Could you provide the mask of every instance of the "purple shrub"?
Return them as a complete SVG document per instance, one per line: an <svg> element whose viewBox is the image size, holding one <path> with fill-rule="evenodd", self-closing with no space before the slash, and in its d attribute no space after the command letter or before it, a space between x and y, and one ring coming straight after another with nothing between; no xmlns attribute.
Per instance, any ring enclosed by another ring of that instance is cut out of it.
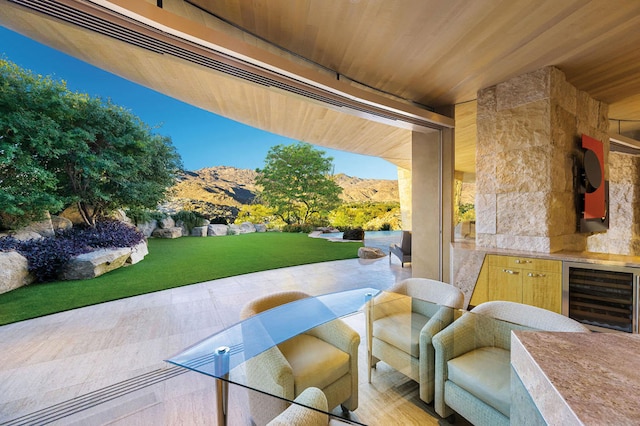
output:
<svg viewBox="0 0 640 426"><path fill-rule="evenodd" d="M136 245L144 240L144 235L135 228L118 221L103 221L97 223L95 228L83 227L73 228L67 232L66 238L75 240L80 244L85 244L93 249L104 248L110 248L131 247Z"/></svg>
<svg viewBox="0 0 640 426"><path fill-rule="evenodd" d="M44 238L36 240L20 241L10 237L0 238L0 251L15 250L27 258L29 266L29 270L35 277L37 282L43 282L55 280L62 268L72 257L101 248L108 248L131 247L144 240L144 235L136 229L120 222L114 221L97 222L95 228L75 227L69 230L56 232L56 236L52 238Z"/></svg>

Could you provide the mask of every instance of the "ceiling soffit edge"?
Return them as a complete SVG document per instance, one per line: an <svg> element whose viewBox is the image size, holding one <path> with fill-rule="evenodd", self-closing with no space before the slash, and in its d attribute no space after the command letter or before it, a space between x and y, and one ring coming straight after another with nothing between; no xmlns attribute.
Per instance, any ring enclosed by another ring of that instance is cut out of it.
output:
<svg viewBox="0 0 640 426"><path fill-rule="evenodd" d="M37 0L8 0L13 3L46 15L157 53L170 55L206 67L215 71L278 91L283 91L332 109L392 126L420 132L429 132L454 126L454 119L414 106L406 105L379 95L359 89L338 80L334 81L323 75L304 76L310 72L280 57L257 49L227 35L167 12L146 2L88 0L61 0L54 4ZM215 44L209 40L216 40Z"/></svg>

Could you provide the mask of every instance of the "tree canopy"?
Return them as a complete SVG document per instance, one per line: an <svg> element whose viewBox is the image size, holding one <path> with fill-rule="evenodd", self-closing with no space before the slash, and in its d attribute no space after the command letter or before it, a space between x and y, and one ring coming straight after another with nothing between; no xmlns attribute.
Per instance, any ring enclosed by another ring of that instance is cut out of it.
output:
<svg viewBox="0 0 640 426"><path fill-rule="evenodd" d="M323 217L340 203L339 196L342 191L341 187L334 182L330 176L333 165L333 158L325 156L326 152L313 148L310 144L300 142L290 145L276 145L269 150L265 159L265 165L263 169L257 169L258 175L255 183L262 187L260 199L267 205L273 209L275 215L279 217L287 224L300 223L308 223L313 216Z"/></svg>
<svg viewBox="0 0 640 426"><path fill-rule="evenodd" d="M169 138L152 133L149 127L129 111L110 102L84 94L70 91L64 82L33 74L6 60L0 60L0 189L0 215L16 218L34 218L46 211L57 212L74 202L87 224L94 225L97 218L117 208L155 208L164 197L166 189L173 184L178 172L182 169L181 159Z"/></svg>

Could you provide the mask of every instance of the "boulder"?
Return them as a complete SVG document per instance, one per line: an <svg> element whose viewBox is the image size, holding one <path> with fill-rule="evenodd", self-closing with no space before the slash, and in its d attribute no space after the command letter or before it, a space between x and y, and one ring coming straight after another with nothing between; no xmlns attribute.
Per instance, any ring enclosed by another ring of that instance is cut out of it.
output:
<svg viewBox="0 0 640 426"><path fill-rule="evenodd" d="M256 232L256 228L254 224L250 222L244 222L239 226L240 232L241 234L254 233Z"/></svg>
<svg viewBox="0 0 640 426"><path fill-rule="evenodd" d="M189 236L190 234L188 229L184 222L180 220L179 220L175 222L175 227L181 228L182 230L182 236Z"/></svg>
<svg viewBox="0 0 640 426"><path fill-rule="evenodd" d="M13 250L8 252L0 252L0 294L4 293L31 283L34 281L34 277L28 272L28 262L26 258Z"/></svg>
<svg viewBox="0 0 640 426"><path fill-rule="evenodd" d="M26 241L34 239L38 240L44 238L42 235L36 232L23 229L16 231L10 231L6 233L0 235L1 236L10 236L20 241Z"/></svg>
<svg viewBox="0 0 640 426"><path fill-rule="evenodd" d="M68 219L75 225L84 224L84 221L78 210L77 205L74 203L63 211L59 216ZM90 212L93 208L89 206Z"/></svg>
<svg viewBox="0 0 640 426"><path fill-rule="evenodd" d="M32 222L28 225L20 229L19 231L35 232L43 237L53 237L55 234L54 229L52 223L51 217L48 212L47 212L42 220L34 222Z"/></svg>
<svg viewBox="0 0 640 426"><path fill-rule="evenodd" d="M199 227L194 227L192 230L191 235L197 237L206 237L208 234L208 226L197 226Z"/></svg>
<svg viewBox="0 0 640 426"><path fill-rule="evenodd" d="M175 221L169 216L164 218L159 221L158 226L162 228L167 228L165 229L176 227Z"/></svg>
<svg viewBox="0 0 640 426"><path fill-rule="evenodd" d="M59 279L68 280L89 279L94 278L116 269L122 267L131 256L132 248L118 248L116 249L102 249L79 255L69 260L63 269Z"/></svg>
<svg viewBox="0 0 640 426"><path fill-rule="evenodd" d="M73 227L73 223L68 219L60 216L51 216L51 220L53 229L55 231L59 231L57 230L64 231L70 229Z"/></svg>
<svg viewBox="0 0 640 426"><path fill-rule="evenodd" d="M223 236L228 235L229 230L229 226L228 225L220 224L211 224L206 228L208 228L207 235L210 236Z"/></svg>
<svg viewBox="0 0 640 426"><path fill-rule="evenodd" d="M264 224L255 224L255 232L267 232L267 226Z"/></svg>
<svg viewBox="0 0 640 426"><path fill-rule="evenodd" d="M158 224L156 220L153 219L149 221L142 223L136 225L136 228L146 236L144 237L150 237L155 229L157 228Z"/></svg>
<svg viewBox="0 0 640 426"><path fill-rule="evenodd" d="M152 236L158 238L164 238L171 239L178 238L182 236L182 228L178 227L172 227L170 228L158 228L153 231Z"/></svg>
<svg viewBox="0 0 640 426"><path fill-rule="evenodd" d="M118 221L123 222L129 224L133 224L133 222L126 214L126 212L122 209L118 209L111 213L110 217Z"/></svg>
<svg viewBox="0 0 640 426"><path fill-rule="evenodd" d="M137 245L131 248L130 247L131 252L130 257L127 259L126 264L135 264L143 260L145 256L149 253L147 243L146 241L142 241Z"/></svg>
<svg viewBox="0 0 640 426"><path fill-rule="evenodd" d="M386 255L381 249L373 247L360 247L358 250L358 257L362 259L375 259L379 258L386 257Z"/></svg>
<svg viewBox="0 0 640 426"><path fill-rule="evenodd" d="M344 231L343 235L343 239L346 240L364 240L364 236L365 236L364 232L365 231L360 228L355 228L357 229L352 229Z"/></svg>
<svg viewBox="0 0 640 426"><path fill-rule="evenodd" d="M231 235L238 235L241 233L241 229L239 225L231 224L230 226L229 224L229 229L228 234Z"/></svg>
<svg viewBox="0 0 640 426"><path fill-rule="evenodd" d="M321 232L322 233L336 233L341 232L337 229L332 227L318 227L320 228L316 228L316 230Z"/></svg>

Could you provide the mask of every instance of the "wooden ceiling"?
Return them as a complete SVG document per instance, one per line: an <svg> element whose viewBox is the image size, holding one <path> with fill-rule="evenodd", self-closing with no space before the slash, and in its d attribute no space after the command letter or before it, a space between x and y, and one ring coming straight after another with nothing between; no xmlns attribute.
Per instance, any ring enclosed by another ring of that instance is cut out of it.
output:
<svg viewBox="0 0 640 426"><path fill-rule="evenodd" d="M164 12L187 20L194 35L200 28L219 30L243 43L307 67L318 75L332 76L353 86L405 102L437 108L456 104L456 170L472 173L475 169L475 98L478 90L541 67L553 65L565 72L568 81L597 99L610 104L610 118L624 120L624 131L640 130L640 0L265 0L164 0ZM386 158L401 167L410 168L410 131L334 111L298 98L222 76L182 60L158 55L25 10L5 0L0 0L0 24L129 79L198 106L256 127L324 146ZM155 6L156 0L94 0L99 4L121 7L124 13L142 3ZM203 38L209 37L205 31L199 31ZM84 1L63 0L70 4Z"/></svg>

